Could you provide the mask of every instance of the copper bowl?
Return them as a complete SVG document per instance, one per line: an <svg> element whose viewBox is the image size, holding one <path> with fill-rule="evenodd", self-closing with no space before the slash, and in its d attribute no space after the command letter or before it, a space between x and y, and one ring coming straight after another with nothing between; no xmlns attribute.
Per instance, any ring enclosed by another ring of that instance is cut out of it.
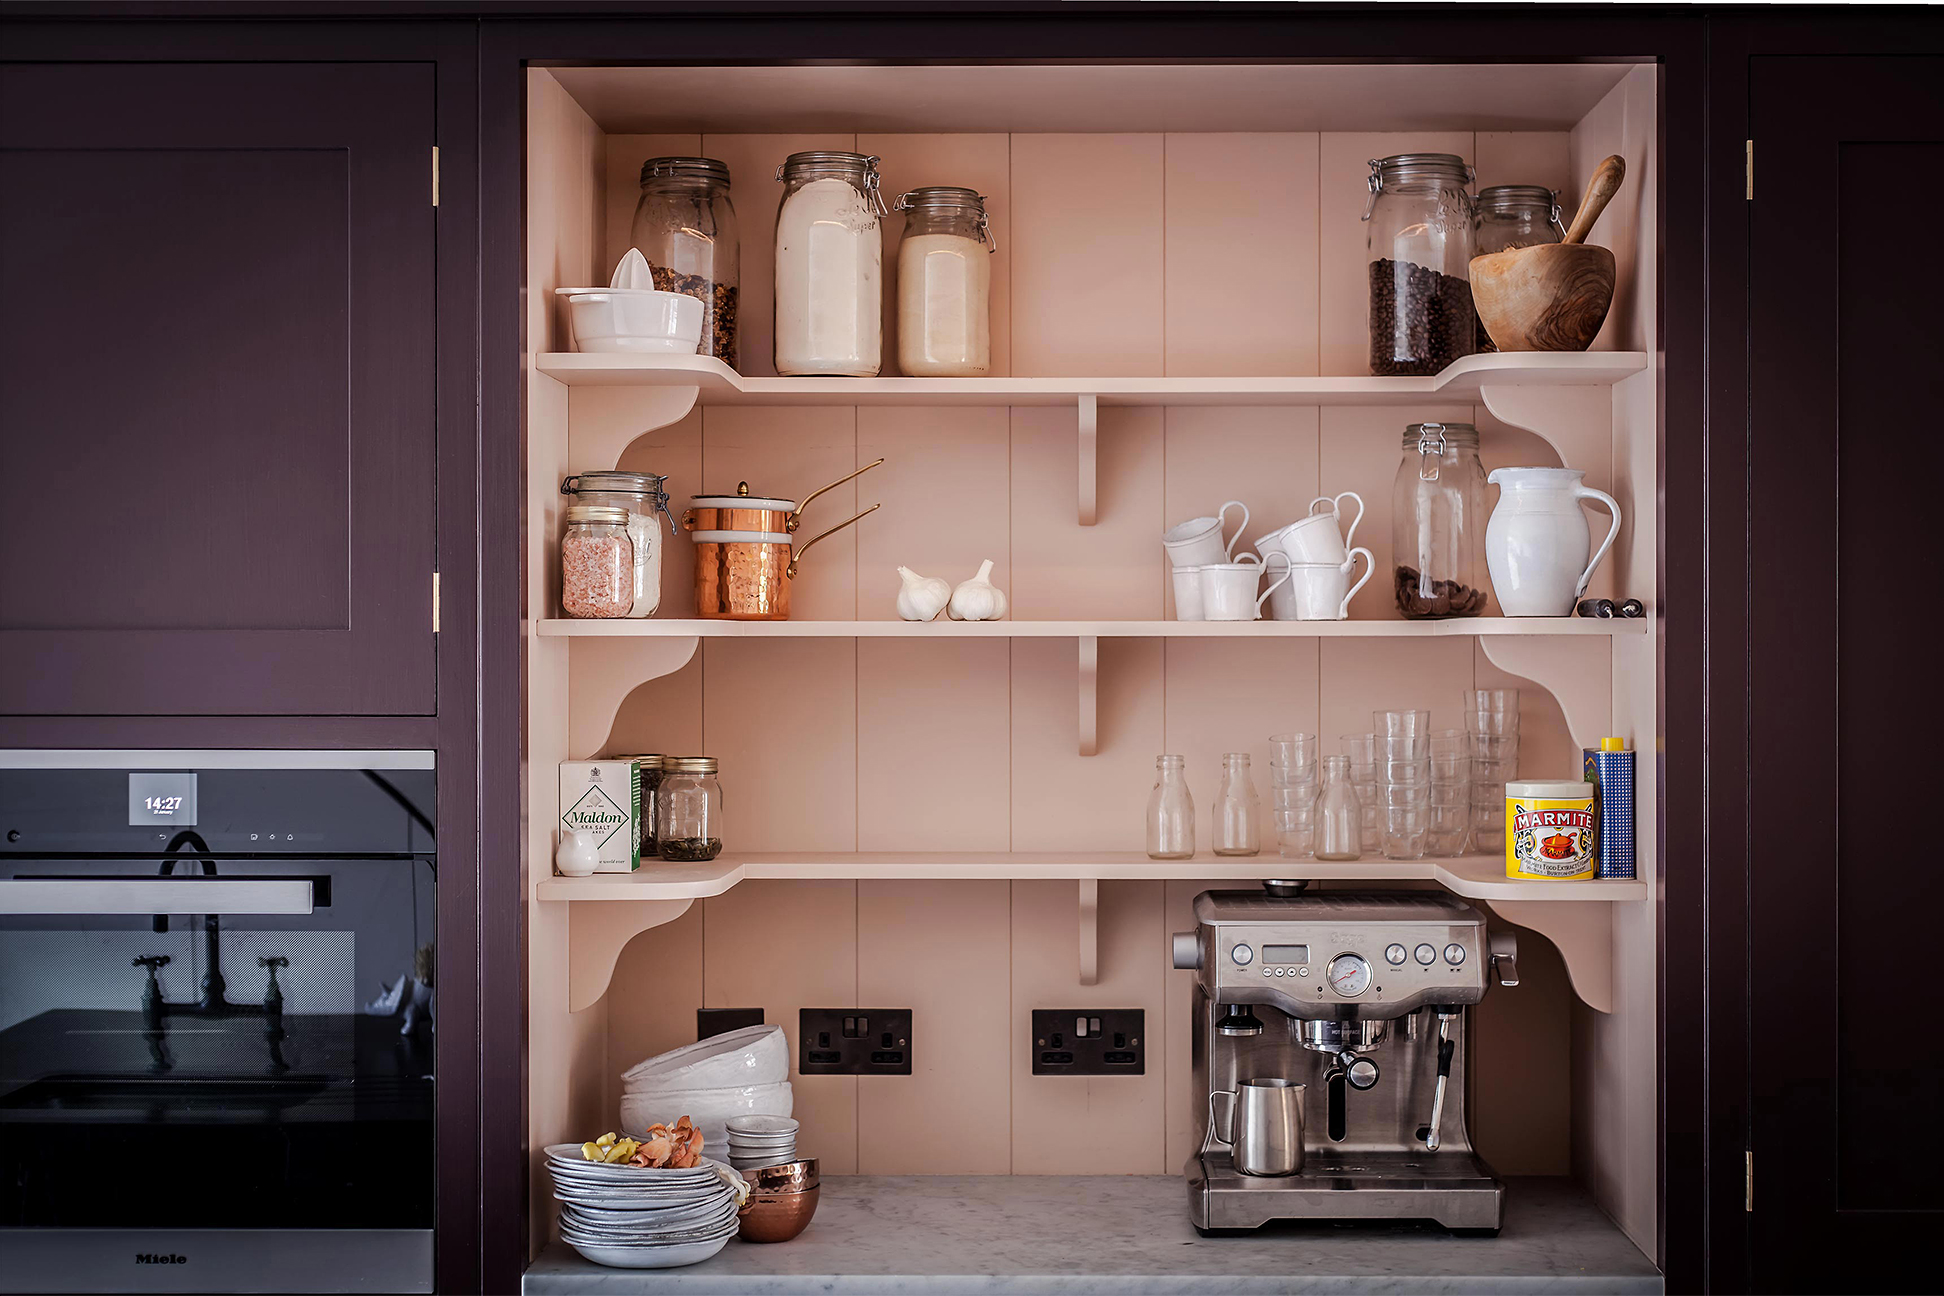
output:
<svg viewBox="0 0 1944 1296"><path fill-rule="evenodd" d="M806 1189L765 1192L753 1192L740 1213L738 1235L742 1241L754 1243L784 1242L799 1236L812 1220L820 1194L820 1187L813 1186Z"/></svg>
<svg viewBox="0 0 1944 1296"><path fill-rule="evenodd" d="M798 1192L815 1189L820 1185L819 1162L815 1159L802 1159L796 1161L767 1166L749 1171L743 1175L752 1189L752 1195L769 1195Z"/></svg>

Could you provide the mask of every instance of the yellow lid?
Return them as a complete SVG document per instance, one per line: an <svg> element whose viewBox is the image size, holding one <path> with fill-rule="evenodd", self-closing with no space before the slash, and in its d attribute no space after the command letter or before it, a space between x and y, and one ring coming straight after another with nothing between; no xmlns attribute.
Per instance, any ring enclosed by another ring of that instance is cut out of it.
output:
<svg viewBox="0 0 1944 1296"><path fill-rule="evenodd" d="M1626 750L1625 740L1620 737L1609 737L1600 738L1599 750L1605 752L1621 752Z"/></svg>

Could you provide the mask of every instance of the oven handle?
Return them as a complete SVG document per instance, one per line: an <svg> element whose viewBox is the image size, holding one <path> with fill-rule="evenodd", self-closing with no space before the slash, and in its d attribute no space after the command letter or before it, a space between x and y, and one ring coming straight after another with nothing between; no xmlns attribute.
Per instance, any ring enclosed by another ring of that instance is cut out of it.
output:
<svg viewBox="0 0 1944 1296"><path fill-rule="evenodd" d="M265 915L310 915L314 908L313 884L309 877L284 880L248 880L203 876L161 878L67 879L0 879L0 915L147 915L162 914Z"/></svg>

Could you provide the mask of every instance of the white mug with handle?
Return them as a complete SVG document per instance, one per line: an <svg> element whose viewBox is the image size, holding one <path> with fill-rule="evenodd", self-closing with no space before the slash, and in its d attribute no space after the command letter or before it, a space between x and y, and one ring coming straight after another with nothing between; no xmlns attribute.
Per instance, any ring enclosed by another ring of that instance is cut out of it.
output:
<svg viewBox="0 0 1944 1296"><path fill-rule="evenodd" d="M1223 504L1216 515L1193 518L1165 531L1161 541L1173 567L1180 568L1229 562L1249 519L1249 510L1240 500L1230 500ZM1223 535L1227 511L1231 508L1240 509L1242 520L1233 537L1224 544Z"/></svg>
<svg viewBox="0 0 1944 1296"><path fill-rule="evenodd" d="M1240 561L1232 563L1207 564L1200 568L1205 619L1212 621L1253 621L1259 618L1262 605L1290 576L1288 571L1267 590L1257 593L1265 567L1261 562Z"/></svg>
<svg viewBox="0 0 1944 1296"><path fill-rule="evenodd" d="M1363 501L1354 491L1346 491L1334 497L1320 496L1311 502L1307 515L1259 539L1256 544L1257 551L1265 554L1271 548L1285 552L1293 563L1340 563L1346 559L1357 528L1365 512ZM1342 502L1347 499L1356 501L1358 511L1346 532L1340 528ZM1320 513L1318 505L1326 506Z"/></svg>
<svg viewBox="0 0 1944 1296"><path fill-rule="evenodd" d="M1296 563L1291 565L1289 577L1294 594L1294 620L1345 620L1351 600L1372 575L1373 556L1367 548L1355 547L1342 563ZM1348 579L1359 554L1364 558L1364 574L1352 585Z"/></svg>

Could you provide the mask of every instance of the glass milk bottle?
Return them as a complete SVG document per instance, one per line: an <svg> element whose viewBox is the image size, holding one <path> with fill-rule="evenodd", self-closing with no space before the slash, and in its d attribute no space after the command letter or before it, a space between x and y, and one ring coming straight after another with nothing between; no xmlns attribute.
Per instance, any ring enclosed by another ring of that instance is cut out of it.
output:
<svg viewBox="0 0 1944 1296"><path fill-rule="evenodd" d="M878 158L850 152L814 151L791 154L776 172L784 187L775 231L774 363L779 375L877 376L881 361L881 216L887 214L879 189Z"/></svg>
<svg viewBox="0 0 1944 1296"><path fill-rule="evenodd" d="M898 363L903 373L912 376L985 376L990 368L990 330L989 315L990 255L995 251L982 196L968 188L941 186L915 189L900 196L893 207L908 214L898 253Z"/></svg>
<svg viewBox="0 0 1944 1296"><path fill-rule="evenodd" d="M1184 859L1195 853L1195 815L1193 803L1185 779L1185 759L1178 755L1161 755L1156 760L1157 778L1148 803L1146 818L1146 842L1148 856L1158 859Z"/></svg>
<svg viewBox="0 0 1944 1296"><path fill-rule="evenodd" d="M1361 857L1361 816L1359 803L1350 779L1350 765L1348 756L1336 755L1322 757L1322 786L1318 800L1315 858L1326 861L1355 861Z"/></svg>
<svg viewBox="0 0 1944 1296"><path fill-rule="evenodd" d="M1229 753L1224 756L1223 782L1217 800L1213 848L1218 856L1249 856L1259 853L1258 801L1250 773L1250 757L1244 753Z"/></svg>

